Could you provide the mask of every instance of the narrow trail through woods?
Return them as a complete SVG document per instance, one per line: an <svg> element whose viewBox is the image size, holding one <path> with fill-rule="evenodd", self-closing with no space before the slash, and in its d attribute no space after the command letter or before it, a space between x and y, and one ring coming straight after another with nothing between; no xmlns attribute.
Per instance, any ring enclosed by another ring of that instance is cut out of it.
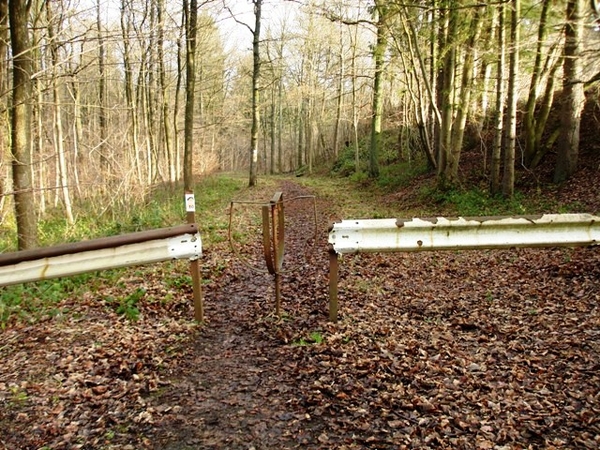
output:
<svg viewBox="0 0 600 450"><path fill-rule="evenodd" d="M307 190L287 180L278 188L284 195L286 230L284 268L285 274L282 281L282 318L274 316L274 276L252 270L252 266L266 271L261 243L255 239L247 244L243 254L232 257L231 264L216 284L207 288L205 297L207 322L191 345L185 368L179 381L160 398L160 402L176 405L179 413L164 423L158 437L158 448L173 449L195 448L262 449L292 448L314 442L315 425L306 426L310 416L294 407L295 401L292 372L294 368L282 353L281 344L291 339L282 328L279 335L267 335L273 330L278 330L277 323L296 319L289 316L297 306L289 281L312 283L315 294L320 291L320 298L315 298L313 314L326 320L326 300L323 296L327 281L326 236L327 224L321 219L327 216L323 200L318 200L317 223L313 223L314 209L312 200L291 201L291 199L310 194ZM274 192L263 190L253 193L268 202ZM317 242L312 238L316 226Z"/></svg>

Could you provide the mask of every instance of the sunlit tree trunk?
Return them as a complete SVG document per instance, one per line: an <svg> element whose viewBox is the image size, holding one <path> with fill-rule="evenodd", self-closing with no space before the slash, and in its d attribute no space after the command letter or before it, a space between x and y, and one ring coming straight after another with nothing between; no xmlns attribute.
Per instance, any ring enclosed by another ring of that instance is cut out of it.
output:
<svg viewBox="0 0 600 450"><path fill-rule="evenodd" d="M11 47L13 58L13 74L11 133L12 176L13 180L15 213L18 237L18 247L20 251L37 247L37 225L34 201L31 164L32 160L30 151L32 84L31 79L32 71L31 48L28 21L30 3L19 0L9 0L9 11Z"/></svg>
<svg viewBox="0 0 600 450"><path fill-rule="evenodd" d="M180 101L182 86L183 73L185 72L183 66L183 58L182 54L183 50L183 37L186 33L184 25L182 28L177 40L177 73L173 109L173 134L174 138L173 145L173 154L171 160L173 166L170 170L174 172L176 180L180 180L182 173L182 166L179 133L179 120ZM185 25L186 19L186 13L184 8L182 21Z"/></svg>
<svg viewBox="0 0 600 450"><path fill-rule="evenodd" d="M173 159L173 155L171 125L169 113L168 88L166 78L164 47L164 35L165 31L164 14L164 0L157 0L157 19L158 23L157 40L157 52L159 76L159 83L161 95L161 115L162 139L164 150L163 152L166 163L169 183L174 184L176 180L175 167Z"/></svg>
<svg viewBox="0 0 600 450"><path fill-rule="evenodd" d="M57 173L58 183L57 187L61 193L65 209L66 217L69 224L74 223L68 183L67 167L64 144L64 138L62 114L62 103L59 84L58 69L59 64L58 43L56 39L54 28L56 18L55 17L51 2L45 2L46 9L48 42L50 49L52 69L52 76L51 80L53 103L54 141L57 158L58 171ZM59 17L57 23L60 30L62 21Z"/></svg>
<svg viewBox="0 0 600 450"><path fill-rule="evenodd" d="M382 1L380 0L375 2L377 36L373 54L375 66L373 88L373 98L370 147L369 156L369 176L376 179L379 175L379 166L378 162L380 142L382 127L383 99L382 86L382 81L384 66L385 51L387 46L385 31L386 12Z"/></svg>
<svg viewBox="0 0 600 450"><path fill-rule="evenodd" d="M447 37L439 39L444 43L439 48L444 50L445 54L442 65L442 72L439 78L440 99L441 103L440 109L442 121L439 132L438 151L438 173L440 184L445 187L451 180L450 173L451 132L454 113L455 79L456 55L456 44L458 21L458 10L454 5L442 12L447 16L447 20L444 27L447 31L440 30Z"/></svg>
<svg viewBox="0 0 600 450"><path fill-rule="evenodd" d="M430 119L439 125L441 122L441 116L436 104L434 95L435 87L434 83L435 79L435 72L434 68L435 64L431 64L432 68L428 76L425 62L421 51L419 47L420 45L413 21L408 14L407 8L402 8L403 15L402 20L402 24L406 33L408 49L411 57L411 65L416 78L419 72L422 78L420 82L415 83L419 91L418 95L414 95L411 89L409 90L416 109L417 125L419 129L419 135L430 167L437 168L437 163L428 130L433 129L428 123ZM435 45L431 45L430 49L432 52L431 59L435 61ZM402 55L403 51L397 43L399 54ZM430 112L428 119L428 108ZM424 95L424 90L428 95Z"/></svg>
<svg viewBox="0 0 600 450"><path fill-rule="evenodd" d="M334 158L337 158L339 151L339 138L342 115L344 93L345 63L343 50L344 48L343 43L343 29L340 24L339 31L339 68L337 89L336 110L333 141L333 154Z"/></svg>
<svg viewBox="0 0 600 450"><path fill-rule="evenodd" d="M8 138L10 130L7 113L9 109L8 107L7 96L2 95L0 98L0 108L3 112L0 112L0 179L0 224L3 220L4 216L5 200L6 198L4 194L5 190L10 189L8 185L9 176L5 168L5 155L6 149L9 143ZM0 92L8 92L8 47L9 37L8 14L8 0L0 0Z"/></svg>
<svg viewBox="0 0 600 450"><path fill-rule="evenodd" d="M128 128L129 132L129 143L131 147L132 161L135 167L139 184L143 186L143 177L140 159L139 138L139 128L137 110L136 92L134 88L133 75L133 70L130 39L131 37L131 20L128 16L128 7L127 0L121 0L121 28L123 40L123 63L125 90L125 95L129 120Z"/></svg>
<svg viewBox="0 0 600 450"><path fill-rule="evenodd" d="M186 49L186 86L185 90L186 94L185 113L184 148L183 168L184 174L184 190L192 192L194 187L193 172L193 136L195 91L196 65L196 61L198 10L197 0L191 0L188 5L188 0L184 0L186 39L187 44Z"/></svg>
<svg viewBox="0 0 600 450"><path fill-rule="evenodd" d="M352 81L351 85L352 87L351 105L352 113L352 134L354 147L355 151L354 156L354 162L355 166L354 169L357 174L360 170L360 153L358 131L359 113L359 109L357 97L358 85L357 55L358 51L358 27L354 26L354 33L351 33L352 46L351 67L352 75L351 73Z"/></svg>
<svg viewBox="0 0 600 450"><path fill-rule="evenodd" d="M524 158L526 166L531 166L532 161L539 150L540 143L536 140L536 121L536 108L539 90L542 77L542 54L545 44L547 29L547 21L551 3L551 0L543 0L538 31L537 44L528 97L525 113L523 115L523 132L525 141Z"/></svg>
<svg viewBox="0 0 600 450"><path fill-rule="evenodd" d="M474 66L475 48L479 39L482 24L481 19L485 11L485 5L476 7L471 26L470 35L466 46L462 70L462 77L460 91L460 97L458 98L456 110L456 118L453 125L451 137L451 146L448 176L446 181L455 185L458 181L458 170L464 135L467 118L470 109Z"/></svg>
<svg viewBox="0 0 600 450"><path fill-rule="evenodd" d="M579 139L581 115L585 100L584 93L584 82L582 75L582 62L581 58L583 45L583 22L584 0L568 0L567 5L567 23L565 29L565 41L563 70L564 74L562 100L560 133L557 160L554 176L554 182L559 183L571 177L577 169L579 146Z"/></svg>
<svg viewBox="0 0 600 450"><path fill-rule="evenodd" d="M504 130L505 135L504 158L502 185L502 192L504 197L508 198L512 198L514 194L515 168L515 158L516 142L518 94L517 90L517 86L519 71L519 56L520 34L519 29L521 0L511 0L510 4L510 16L509 65L507 111L507 118Z"/></svg>
<svg viewBox="0 0 600 450"><path fill-rule="evenodd" d="M98 43L98 69L99 73L98 88L98 121L100 137L99 152L102 170L106 173L110 171L107 140L108 140L108 128L106 110L106 91L107 87L106 70L106 56L104 31L102 26L101 7L101 0L97 0L96 7L96 28Z"/></svg>
<svg viewBox="0 0 600 450"><path fill-rule="evenodd" d="M259 98L259 89L260 67L261 63L260 58L260 40L261 22L262 0L253 0L254 7L255 23L253 31L253 64L252 87L252 119L250 149L250 163L249 186L255 186L257 182L258 148L258 144L260 121Z"/></svg>
<svg viewBox="0 0 600 450"><path fill-rule="evenodd" d="M501 175L502 147L504 123L505 99L505 88L506 84L504 76L506 61L506 40L505 17L505 5L502 1L497 7L498 21L498 58L497 62L495 115L494 126L495 133L492 148L490 171L490 189L493 195L501 192Z"/></svg>

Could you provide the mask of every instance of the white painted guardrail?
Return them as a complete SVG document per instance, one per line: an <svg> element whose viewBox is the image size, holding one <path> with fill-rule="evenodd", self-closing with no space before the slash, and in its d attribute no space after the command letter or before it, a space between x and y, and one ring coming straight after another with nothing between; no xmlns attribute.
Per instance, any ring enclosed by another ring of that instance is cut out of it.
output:
<svg viewBox="0 0 600 450"><path fill-rule="evenodd" d="M340 254L366 252L404 252L450 250L495 249L519 247L582 247L600 244L600 216L588 214L545 214L547 215L514 217L436 218L344 220L332 226L329 233L330 255L330 320L337 321L338 303L338 261L336 257Z"/></svg>
<svg viewBox="0 0 600 450"><path fill-rule="evenodd" d="M175 227L104 238L57 246L5 254L0 254L0 286L3 286L72 275L93 271L129 266L147 264L176 259L198 259L202 253L201 239L196 224Z"/></svg>

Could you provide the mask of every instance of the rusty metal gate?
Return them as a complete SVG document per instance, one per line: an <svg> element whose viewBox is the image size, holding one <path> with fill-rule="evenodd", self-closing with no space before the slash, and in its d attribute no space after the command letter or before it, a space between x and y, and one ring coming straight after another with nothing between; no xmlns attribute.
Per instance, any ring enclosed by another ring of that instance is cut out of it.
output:
<svg viewBox="0 0 600 450"><path fill-rule="evenodd" d="M298 196L285 200L282 192L276 192L269 202L232 201L230 205L228 231L228 238L231 250L239 260L252 270L259 273L267 273L274 276L275 288L275 312L277 316L281 316L281 278L283 274L294 272L294 268L283 271L283 266L285 251L285 221L284 204L304 199L313 199L313 205L314 238L313 248L316 244L317 228L317 213L315 196L309 195ZM235 204L244 204L257 205L261 207L262 229L262 247L267 269L266 271L247 262L237 249L234 242L232 228Z"/></svg>

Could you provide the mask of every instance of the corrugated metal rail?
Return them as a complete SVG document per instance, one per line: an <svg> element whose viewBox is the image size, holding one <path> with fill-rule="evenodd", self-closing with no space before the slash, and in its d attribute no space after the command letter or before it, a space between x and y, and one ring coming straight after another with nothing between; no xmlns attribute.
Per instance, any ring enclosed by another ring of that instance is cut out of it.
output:
<svg viewBox="0 0 600 450"><path fill-rule="evenodd" d="M582 247L596 245L600 242L600 217L589 214L548 214L539 216L502 217L446 218L442 217L434 218L347 220L333 224L329 234L330 256L330 320L336 321L338 312L338 255L348 253L371 252L404 252L450 250L495 249L523 247Z"/></svg>
<svg viewBox="0 0 600 450"><path fill-rule="evenodd" d="M0 254L0 286L74 275L87 272L129 266L147 264L175 259L198 259L202 253L201 240L196 223L175 227L110 237L57 246L4 254Z"/></svg>

